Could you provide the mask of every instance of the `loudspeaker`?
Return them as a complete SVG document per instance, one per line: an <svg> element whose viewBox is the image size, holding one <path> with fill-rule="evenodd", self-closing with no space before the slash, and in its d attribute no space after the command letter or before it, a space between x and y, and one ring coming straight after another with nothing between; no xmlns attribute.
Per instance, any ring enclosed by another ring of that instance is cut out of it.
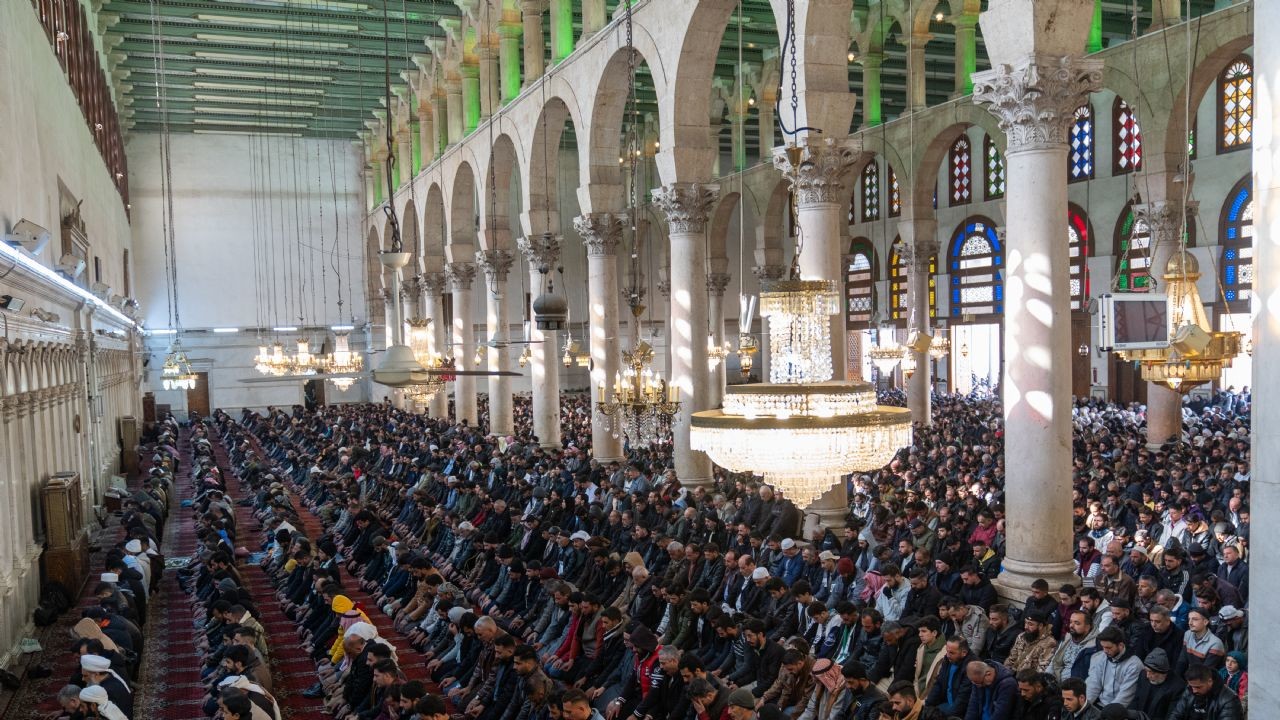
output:
<svg viewBox="0 0 1280 720"><path fill-rule="evenodd" d="M917 353L925 353L929 350L932 340L932 336L918 331L910 333L906 346Z"/></svg>
<svg viewBox="0 0 1280 720"><path fill-rule="evenodd" d="M1189 357L1196 357L1203 353L1212 340L1212 336L1196 324L1187 324L1179 327L1174 331L1170 344L1179 354Z"/></svg>

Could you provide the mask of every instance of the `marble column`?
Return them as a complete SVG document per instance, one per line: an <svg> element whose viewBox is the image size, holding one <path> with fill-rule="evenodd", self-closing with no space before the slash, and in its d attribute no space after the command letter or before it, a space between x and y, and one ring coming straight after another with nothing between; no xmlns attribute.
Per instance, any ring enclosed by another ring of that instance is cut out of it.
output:
<svg viewBox="0 0 1280 720"><path fill-rule="evenodd" d="M443 309L443 294L447 285L447 278L443 272L427 272L420 277L423 316L430 321L428 340L428 347L431 352L441 356L450 356L449 339L449 329L445 321ZM432 396L428 404L429 416L436 418L448 418L448 391L441 391Z"/></svg>
<svg viewBox="0 0 1280 720"><path fill-rule="evenodd" d="M489 371L507 372L512 370L509 346L505 344L509 337L510 329L505 290L510 270L514 262L514 257L510 251L500 250L477 251L476 260L486 279L487 325L490 340L496 340L498 347L488 347L487 366ZM513 404L510 376L491 376L489 380L489 433L495 435L514 435Z"/></svg>
<svg viewBox="0 0 1280 720"><path fill-rule="evenodd" d="M794 167L785 147L774 149L774 165L790 182L796 197L797 219L803 247L799 262L802 279L833 281L838 292L843 292L844 271L842 259L844 248L843 236L847 221L843 208L847 198L846 177L862 152L861 142L853 139L820 138L810 135L802 141L799 164ZM845 379L847 347L845 321L842 312L831 317L832 365L835 380Z"/></svg>
<svg viewBox="0 0 1280 720"><path fill-rule="evenodd" d="M605 0L582 0L581 9L583 29L581 37L584 40L592 36L604 28L607 23Z"/></svg>
<svg viewBox="0 0 1280 720"><path fill-rule="evenodd" d="M521 89L520 45L523 29L518 21L508 22L505 18L498 28L499 36L499 61L501 81L501 103L504 105L517 97Z"/></svg>
<svg viewBox="0 0 1280 720"><path fill-rule="evenodd" d="M452 121L448 108L448 93L446 88L437 85L431 95L434 130L432 137L432 143L433 155L439 155L443 148L451 142L449 133Z"/></svg>
<svg viewBox="0 0 1280 720"><path fill-rule="evenodd" d="M660 280L655 283L655 287L663 299L663 307L666 311L663 317L663 324L667 337L665 350L655 350L655 356L662 364L661 370L664 376L670 381L673 377L672 350L672 343L671 336L673 335L670 310L671 304L671 284L669 280Z"/></svg>
<svg viewBox="0 0 1280 720"><path fill-rule="evenodd" d="M370 210L375 207L377 200L377 185L376 170L372 164L365 164L361 170L361 176L364 182L365 196L365 205Z"/></svg>
<svg viewBox="0 0 1280 720"><path fill-rule="evenodd" d="M593 364L590 393L594 401L602 390L608 400L612 400L614 379L620 368L622 340L619 329L619 289L617 249L622 240L626 216L612 213L590 213L575 218L574 227L586 246L588 265L589 345ZM623 443L614 433L609 418L599 413L592 413L592 438L593 456L602 463L624 459Z"/></svg>
<svg viewBox="0 0 1280 720"><path fill-rule="evenodd" d="M1256 316L1253 328L1252 434L1251 441L1251 506L1253 510L1250 541L1251 597L1249 612L1257 618L1273 618L1280 605L1280 522L1271 522L1272 510L1280 508L1280 384L1270 368L1280 365L1280 43L1262 42L1254 47L1254 120L1253 131L1254 285ZM1249 704L1256 717L1270 717L1280 709L1280 645L1270 635L1271 623L1256 621L1250 624L1250 663L1253 679L1249 688ZM1280 3L1261 2L1252 7L1255 38L1280 26Z"/></svg>
<svg viewBox="0 0 1280 720"><path fill-rule="evenodd" d="M463 78L459 74L458 76L446 78L446 95L445 100L447 120L447 144L451 146L456 144L462 140L466 133L464 125L463 90Z"/></svg>
<svg viewBox="0 0 1280 720"><path fill-rule="evenodd" d="M711 460L703 453L690 448L690 419L693 412L712 408L710 386L706 370L707 359L706 332L708 324L708 299L706 287L707 255L705 233L709 212L719 193L719 186L696 183L676 183L653 190L654 203L667 216L670 238L670 284L671 298L670 321L671 365L670 382L679 388L681 405L673 427L674 460L677 476L685 487L709 486L713 482Z"/></svg>
<svg viewBox="0 0 1280 720"><path fill-rule="evenodd" d="M1002 378L1006 447L1007 556L996 586L1005 598L1024 600L1033 581L1043 577L1051 587L1079 580L1073 575L1071 378L1070 275L1068 249L1056 220L1067 216L1067 162L1069 131L1076 107L1102 83L1102 62L1073 56L1026 54L1013 63L1005 62L974 77L974 100L994 114L1008 138L1006 165L1008 174L1004 335L1005 353ZM1007 37L1016 21L1008 8L983 14L983 32L1020 49L1034 40ZM1083 47L1088 15L1059 31L1064 35L1078 29L1079 41L1059 37L1049 42L1053 46Z"/></svg>
<svg viewBox="0 0 1280 720"><path fill-rule="evenodd" d="M958 15L952 19L955 29L955 76L954 97L961 97L972 92L972 76L976 71L977 56L976 45L976 35L977 15Z"/></svg>
<svg viewBox="0 0 1280 720"><path fill-rule="evenodd" d="M424 102L419 105L419 122L418 126L420 151L422 167L426 167L435 159L436 149L436 133L433 109L430 103Z"/></svg>
<svg viewBox="0 0 1280 720"><path fill-rule="evenodd" d="M538 330L535 322L531 330L531 364L533 428L540 445L547 448L561 448L559 353L557 330ZM560 257L563 239L553 234L519 238L518 247L530 265L530 288L535 299L546 290L545 284Z"/></svg>
<svg viewBox="0 0 1280 720"><path fill-rule="evenodd" d="M1194 220L1198 204L1194 202L1184 205L1181 198L1166 200L1158 200L1149 197L1147 202L1134 205L1135 222L1144 222L1148 227L1151 243L1149 272L1152 286L1164 293L1163 276L1169 261L1180 246L1180 237ZM1159 449L1163 444L1180 436L1182 425L1182 395L1161 382L1148 382L1147 387L1147 448L1154 450Z"/></svg>
<svg viewBox="0 0 1280 720"><path fill-rule="evenodd" d="M412 182L413 176L413 162L412 135L407 127L400 132L396 134L397 147L396 162L399 169L399 180L402 185Z"/></svg>
<svg viewBox="0 0 1280 720"><path fill-rule="evenodd" d="M549 4L550 14L550 36L552 64L557 64L561 62L571 54L574 48L575 39L573 35L573 5L572 0L550 0ZM543 40L539 39L540 45Z"/></svg>
<svg viewBox="0 0 1280 720"><path fill-rule="evenodd" d="M472 286L476 273L476 264L469 262L451 262L446 265L445 272L453 298L453 355L458 369L469 369L475 352L474 319L472 308ZM454 385L455 420L468 422L474 428L478 421L478 412L475 376L458 375Z"/></svg>
<svg viewBox="0 0 1280 720"><path fill-rule="evenodd" d="M521 0L520 6L523 30L524 87L528 87L542 77L545 71L545 45L542 28L542 14L546 8L546 0Z"/></svg>
<svg viewBox="0 0 1280 720"><path fill-rule="evenodd" d="M936 237L937 225L936 218L913 220L905 220L899 223L899 233L903 239L902 258L908 272L909 332L931 335L930 298L929 285L931 277L930 269L931 259L937 254L939 247ZM928 352L918 352L908 349L915 357L915 371L908 382L907 398L913 422L925 426L931 424L931 411L932 369Z"/></svg>
<svg viewBox="0 0 1280 720"><path fill-rule="evenodd" d="M487 120L501 104L502 100L499 84L499 53L495 43L491 37L482 44L477 43L476 50L479 59L478 70L480 101L480 117Z"/></svg>
<svg viewBox="0 0 1280 720"><path fill-rule="evenodd" d="M863 127L869 127L880 126L883 122L882 109L881 74L884 58L882 52L868 53L861 61L864 92L862 100L863 112Z"/></svg>
<svg viewBox="0 0 1280 720"><path fill-rule="evenodd" d="M908 36L907 53L907 106L910 111L924 110L927 106L926 63L926 53L927 43L934 37L927 33L915 33Z"/></svg>
<svg viewBox="0 0 1280 720"><path fill-rule="evenodd" d="M727 272L709 272L706 279L709 307L708 311L709 323L709 345L719 348L723 347L725 340L724 296L730 283L731 277ZM713 409L722 405L727 379L727 358L722 358L709 374L710 392L709 401Z"/></svg>
<svg viewBox="0 0 1280 720"><path fill-rule="evenodd" d="M481 74L481 62L472 63L464 61L461 66L461 99L463 123L463 136L469 134L478 126L481 119L482 111L481 101L482 97Z"/></svg>

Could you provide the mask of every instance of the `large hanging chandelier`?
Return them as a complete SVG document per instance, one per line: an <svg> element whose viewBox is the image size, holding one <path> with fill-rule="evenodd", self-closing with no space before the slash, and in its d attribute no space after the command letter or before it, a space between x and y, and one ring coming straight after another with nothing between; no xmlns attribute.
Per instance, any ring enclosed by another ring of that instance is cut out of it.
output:
<svg viewBox="0 0 1280 720"><path fill-rule="evenodd" d="M949 354L950 350L950 342L941 331L933 337L927 353L935 360L941 360Z"/></svg>
<svg viewBox="0 0 1280 720"><path fill-rule="evenodd" d="M314 375L317 371L317 362L318 358L310 352L310 341L304 338L299 338L296 342L296 350L294 354L290 356L289 360L291 372L296 375Z"/></svg>
<svg viewBox="0 0 1280 720"><path fill-rule="evenodd" d="M869 358L882 375L887 375L893 372L904 357L904 348L891 341L870 347L868 353Z"/></svg>
<svg viewBox="0 0 1280 720"><path fill-rule="evenodd" d="M445 368L445 362L439 354L430 349L430 319L413 319L408 321L409 328L408 339L415 360L426 370ZM443 389L446 381L443 376L435 374L427 374L421 383L412 384L405 388L405 395L411 401L423 404L428 402Z"/></svg>
<svg viewBox="0 0 1280 720"><path fill-rule="evenodd" d="M349 335L345 333L336 333L334 349L331 353L323 358L322 367L326 373L341 375L352 375L360 373L363 369L363 359L361 355L350 350L349 343ZM355 383L355 377L337 377L329 379L338 389L345 392Z"/></svg>
<svg viewBox="0 0 1280 720"><path fill-rule="evenodd" d="M161 371L162 384L163 390L195 390L198 378L191 368L187 357L181 346L179 339L175 339L170 347Z"/></svg>
<svg viewBox="0 0 1280 720"><path fill-rule="evenodd" d="M622 353L624 366L615 376L611 400L607 395L603 383L599 385L596 410L613 421L615 435L622 432L631 445L647 445L664 440L670 436L672 422L680 407L679 388L670 384L652 369L653 349L647 342L641 341L630 351Z"/></svg>
<svg viewBox="0 0 1280 720"><path fill-rule="evenodd" d="M709 334L707 340L707 362L709 371L715 371L721 362L732 352L729 344L726 340L723 344L716 344L713 335Z"/></svg>
<svg viewBox="0 0 1280 720"><path fill-rule="evenodd" d="M1200 385L1220 379L1224 368L1231 367L1233 359L1242 351L1242 333L1234 331L1212 332L1196 284L1201 276L1197 259L1183 248L1170 258L1163 277L1166 283L1169 309L1170 343L1167 347L1124 351L1117 353L1125 360L1139 363L1142 378L1149 382L1163 383L1172 390L1183 394Z"/></svg>

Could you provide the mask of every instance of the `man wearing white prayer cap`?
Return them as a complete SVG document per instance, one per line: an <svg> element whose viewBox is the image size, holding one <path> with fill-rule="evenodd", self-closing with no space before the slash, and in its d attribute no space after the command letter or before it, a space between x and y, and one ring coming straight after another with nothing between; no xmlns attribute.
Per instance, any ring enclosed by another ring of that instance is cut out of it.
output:
<svg viewBox="0 0 1280 720"><path fill-rule="evenodd" d="M108 694L102 687L94 685L83 688L78 695L81 702L91 705L92 707L82 707L82 710L96 709L97 716L106 720L129 720L128 716L110 700Z"/></svg>
<svg viewBox="0 0 1280 720"><path fill-rule="evenodd" d="M127 542L124 547L126 554L123 559L124 563L129 567L139 572L143 577L143 588L150 588L150 578L151 568L149 560L140 559L138 556L143 554L144 550L141 540L133 539Z"/></svg>
<svg viewBox="0 0 1280 720"><path fill-rule="evenodd" d="M234 675L223 678L218 684L219 690L225 690L229 688L239 689L245 692L253 706L250 715L244 720L280 720L281 716L278 705L274 697L259 685L252 682L249 678L239 675Z"/></svg>
<svg viewBox="0 0 1280 720"><path fill-rule="evenodd" d="M82 674L88 684L100 686L106 693L113 705L128 718L132 718L133 708L133 698L127 682L119 675L112 670L110 660L99 655L87 654L80 657Z"/></svg>

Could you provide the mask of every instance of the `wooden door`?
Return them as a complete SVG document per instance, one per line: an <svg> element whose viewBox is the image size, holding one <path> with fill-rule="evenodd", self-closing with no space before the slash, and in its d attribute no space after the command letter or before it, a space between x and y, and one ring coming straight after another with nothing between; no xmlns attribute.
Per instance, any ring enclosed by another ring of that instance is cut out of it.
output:
<svg viewBox="0 0 1280 720"><path fill-rule="evenodd" d="M187 406L189 414L205 417L210 417L210 398L207 372L193 373L197 376L196 388L187 391Z"/></svg>
<svg viewBox="0 0 1280 720"><path fill-rule="evenodd" d="M1135 363L1122 360L1112 352L1110 370L1110 388L1112 400L1121 403L1139 402L1143 404L1147 403L1147 384L1141 377L1141 372Z"/></svg>
<svg viewBox="0 0 1280 720"><path fill-rule="evenodd" d="M1091 316L1083 312L1071 312L1072 354L1072 394L1078 398L1086 398L1090 396L1091 380L1091 364L1092 346L1090 342L1090 322ZM1082 345L1090 348L1090 351L1081 356L1078 350Z"/></svg>
<svg viewBox="0 0 1280 720"><path fill-rule="evenodd" d="M313 410L326 404L325 388L326 382L323 380L312 379L307 381L304 385L304 403L307 410Z"/></svg>

